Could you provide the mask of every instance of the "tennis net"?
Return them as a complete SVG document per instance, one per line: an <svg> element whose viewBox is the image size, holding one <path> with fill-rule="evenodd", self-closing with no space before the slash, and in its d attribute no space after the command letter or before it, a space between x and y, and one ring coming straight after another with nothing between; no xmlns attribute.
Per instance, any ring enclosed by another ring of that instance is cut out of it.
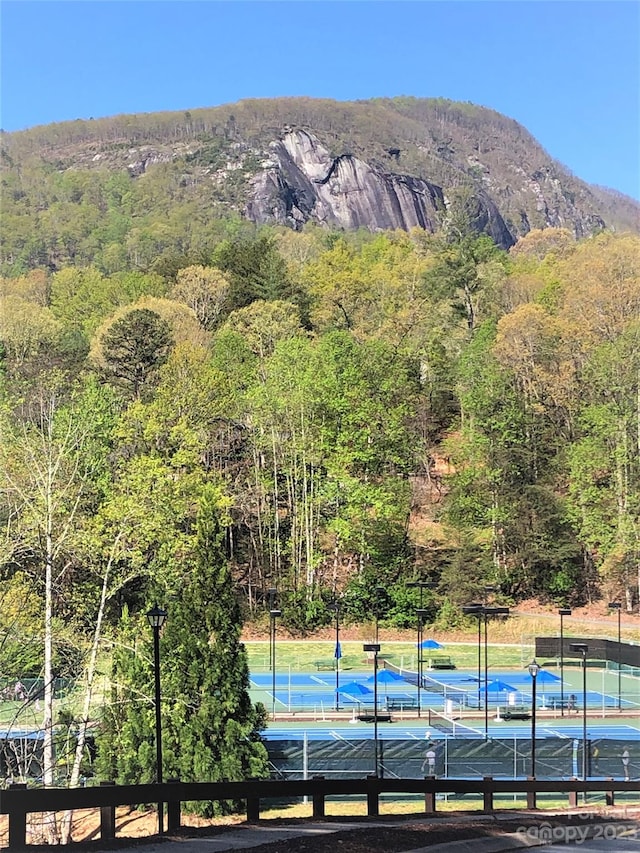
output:
<svg viewBox="0 0 640 853"><path fill-rule="evenodd" d="M471 691L466 688L451 685L436 679L431 676L425 676L423 673L421 689L429 693L437 694L443 696L445 700L452 700L460 707L467 707L471 704L476 705L477 685ZM418 674L414 671L403 668L389 661L385 660L384 664L385 668L394 672L402 677L405 681L416 686L418 685Z"/></svg>
<svg viewBox="0 0 640 853"><path fill-rule="evenodd" d="M453 718L438 712L430 708L428 712L428 718L429 726L453 737L482 737L483 733L476 729L462 724Z"/></svg>

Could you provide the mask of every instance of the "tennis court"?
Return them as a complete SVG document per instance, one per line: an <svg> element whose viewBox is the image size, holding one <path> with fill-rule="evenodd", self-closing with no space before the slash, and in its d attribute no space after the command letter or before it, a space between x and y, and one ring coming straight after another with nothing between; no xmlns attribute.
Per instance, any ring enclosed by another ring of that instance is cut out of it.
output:
<svg viewBox="0 0 640 853"><path fill-rule="evenodd" d="M513 703L531 711L532 683L527 670L491 670L488 674L486 732L484 706L484 672L479 683L477 671L425 672L420 697L421 717L417 717L418 673L392 666L387 660L378 673L377 695L379 712L390 712L391 722L371 723L374 701L374 678L371 669L353 668L336 671L305 672L281 670L273 672L251 673L251 697L276 713L263 734L273 772L284 778L306 778L315 774L343 777L368 775L376 761L375 733L377 729L379 771L387 776L420 777L423 773L425 743L431 743L437 755L437 775L470 778L485 775L506 778L524 777L530 772L531 748L531 720L507 721L501 715ZM582 707L582 670L569 669L563 683L554 672L536 682L536 727L537 775L541 778L569 778L581 775L585 753L590 777L621 775L621 751L630 749L632 779L640 774L640 721L623 713L640 707L640 678L621 674L619 698L617 672L587 671L587 698L586 741L584 737ZM576 712L553 705L560 695L566 700L573 694L576 698ZM369 722L359 719L365 713Z"/></svg>
<svg viewBox="0 0 640 853"><path fill-rule="evenodd" d="M270 724L264 735L269 740L279 740L306 739L314 741L331 741L370 740L373 736L372 726L366 723L311 726L311 724L282 725ZM402 723L379 723L379 738L386 740L442 741L448 737L484 738L484 728L474 723L460 724L445 732L425 720L410 726ZM604 739L640 741L640 728L631 723L611 725L598 721L588 721L587 734L588 739ZM583 734L582 725L536 725L536 739L559 738L566 740L580 740ZM526 739L530 737L531 726L489 722L489 739Z"/></svg>
<svg viewBox="0 0 640 853"><path fill-rule="evenodd" d="M374 678L370 670L306 673L288 671L275 672L275 693L273 673L251 673L251 697L278 713L311 713L321 716L335 709L359 712L363 709L374 709ZM449 713L483 709L485 705L484 675L478 683L477 672L450 671L424 674L420 700L421 707ZM640 709L640 678L624 674L620 676L608 670L587 672L586 702L588 710L615 711L619 706L622 712ZM414 708L418 699L417 673L387 664L388 668L378 671L377 697L379 711L392 706L400 710ZM507 670L488 673L487 704L493 711L512 705L531 705L532 695L531 678L526 671ZM548 681L538 676L536 705L539 710L561 709L561 698L566 703L572 696L575 709L579 714L583 697L581 672L573 671L563 680L543 669Z"/></svg>

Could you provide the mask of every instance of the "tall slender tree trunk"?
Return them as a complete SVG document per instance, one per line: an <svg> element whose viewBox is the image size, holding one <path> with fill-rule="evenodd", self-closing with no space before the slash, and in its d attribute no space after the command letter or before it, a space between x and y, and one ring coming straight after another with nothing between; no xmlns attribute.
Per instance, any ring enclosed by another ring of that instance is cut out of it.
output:
<svg viewBox="0 0 640 853"><path fill-rule="evenodd" d="M108 586L113 560L122 536L118 533L103 575L100 600L86 675L86 686L82 713L79 722L77 740L69 787L78 787L87 736L91 707L98 652L101 639L102 629L106 604L108 597ZM62 844L70 844L73 810L67 810L64 814L60 827Z"/></svg>

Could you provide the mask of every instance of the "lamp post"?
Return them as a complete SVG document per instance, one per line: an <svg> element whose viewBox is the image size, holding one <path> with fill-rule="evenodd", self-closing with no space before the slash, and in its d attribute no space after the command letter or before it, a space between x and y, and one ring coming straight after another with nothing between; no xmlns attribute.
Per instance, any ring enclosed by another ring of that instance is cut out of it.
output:
<svg viewBox="0 0 640 853"><path fill-rule="evenodd" d="M509 615L509 607L493 606L486 606L483 608L484 618L484 672L485 694L484 710L485 714L485 739L488 739L488 637L487 622L489 616Z"/></svg>
<svg viewBox="0 0 640 853"><path fill-rule="evenodd" d="M167 617L167 611L159 607L156 601L153 608L147 612L147 618L153 631L154 655L155 714L156 754L156 781L159 786L163 783L162 765L162 748L161 715L160 667L159 636L160 630ZM158 802L158 831L161 836L164 830L163 822L163 802Z"/></svg>
<svg viewBox="0 0 640 853"><path fill-rule="evenodd" d="M423 630L423 619L428 616L429 611L423 608L423 591L434 587L435 583L431 581L413 581L406 584L407 588L417 588L419 591L419 606L416 610L417 624L417 717L421 717L421 691L423 680L423 661L422 652Z"/></svg>
<svg viewBox="0 0 640 853"><path fill-rule="evenodd" d="M540 666L534 658L528 666L528 671L532 679L532 711L531 734L531 750L530 773L531 777L535 779L536 773L536 693L537 677L540 670Z"/></svg>
<svg viewBox="0 0 640 853"><path fill-rule="evenodd" d="M424 664L422 644L424 637L423 628L424 624L424 620L428 615L429 611L419 607L416 612L418 623L417 648L418 689L417 690L417 716L421 718L421 691L423 684L423 662Z"/></svg>
<svg viewBox="0 0 640 853"><path fill-rule="evenodd" d="M273 608L273 605L275 596L271 596L271 601L269 614L270 618L270 653L272 676L272 720L275 720L276 714L275 710L276 700L276 619L282 615L281 610Z"/></svg>
<svg viewBox="0 0 640 853"><path fill-rule="evenodd" d="M277 589L272 587L267 590L267 604L269 612L274 609L277 593ZM273 647L271 633L270 634L269 657L269 670L271 671L273 667Z"/></svg>
<svg viewBox="0 0 640 853"><path fill-rule="evenodd" d="M561 708L561 716L564 716L564 644L563 621L564 616L571 616L572 611L568 608L562 608L557 611L560 617L560 670L561 684L560 688L561 694L560 700Z"/></svg>
<svg viewBox="0 0 640 853"><path fill-rule="evenodd" d="M335 708L336 712L339 711L339 662L342 655L339 637L339 625L340 603L336 598L329 608L335 612L335 652L334 650L336 677L336 689Z"/></svg>
<svg viewBox="0 0 640 853"><path fill-rule="evenodd" d="M473 603L462 608L464 614L476 616L478 621L477 652L477 672L478 694L477 696L478 710L480 710L481 704L481 671L482 667L481 662L481 637L482 611L483 605L479 603Z"/></svg>
<svg viewBox="0 0 640 853"><path fill-rule="evenodd" d="M374 776L378 777L379 762L378 757L379 753L378 748L378 680L377 676L378 668L378 653L380 650L380 644L375 643L371 644L363 644L363 652L373 653L374 665Z"/></svg>
<svg viewBox="0 0 640 853"><path fill-rule="evenodd" d="M379 628L380 606L380 597L385 591L384 587L380 586L376 586L375 589L374 614L375 620L375 644L379 644Z"/></svg>
<svg viewBox="0 0 640 853"><path fill-rule="evenodd" d="M586 705L587 691L586 664L588 645L581 643L574 643L570 645L570 651L579 653L582 658L583 682L583 744L582 767L582 772L583 780L586 781L587 777L587 709ZM586 801L586 790L584 796Z"/></svg>
<svg viewBox="0 0 640 853"><path fill-rule="evenodd" d="M621 612L622 606L620 602L609 602L608 606L609 609L617 611L617 653L618 687L618 701L617 706L619 712L621 709Z"/></svg>

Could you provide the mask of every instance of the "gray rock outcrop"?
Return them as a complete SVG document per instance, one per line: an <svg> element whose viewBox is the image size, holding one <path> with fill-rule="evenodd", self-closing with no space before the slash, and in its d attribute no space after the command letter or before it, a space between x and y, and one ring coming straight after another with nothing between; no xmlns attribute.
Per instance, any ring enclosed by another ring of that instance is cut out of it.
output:
<svg viewBox="0 0 640 853"><path fill-rule="evenodd" d="M442 188L423 180L410 176L382 172L350 153L333 159L316 138L302 130L289 131L282 140L272 143L269 160L252 180L251 195L246 207L246 215L255 222L275 222L299 228L305 222L310 220L349 230L365 227L373 230L422 228L434 232L447 212Z"/></svg>

